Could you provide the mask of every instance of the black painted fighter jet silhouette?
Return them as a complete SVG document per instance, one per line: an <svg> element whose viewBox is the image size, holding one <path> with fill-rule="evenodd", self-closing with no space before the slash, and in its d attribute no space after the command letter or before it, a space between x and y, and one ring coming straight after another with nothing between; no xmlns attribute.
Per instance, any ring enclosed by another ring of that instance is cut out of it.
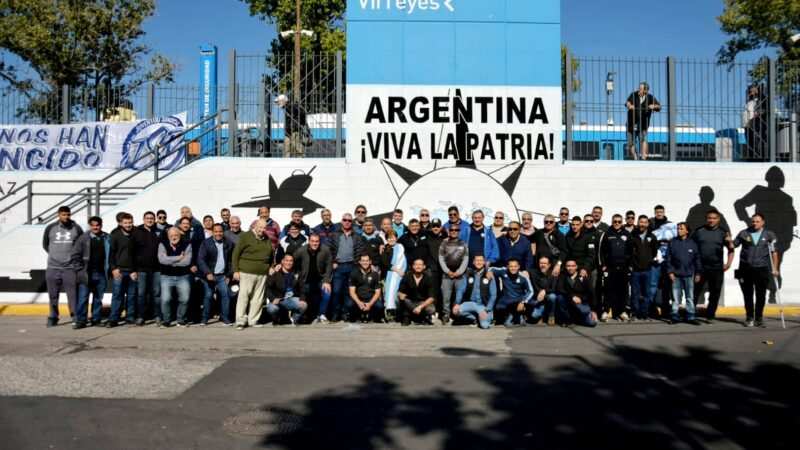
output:
<svg viewBox="0 0 800 450"><path fill-rule="evenodd" d="M271 208L294 209L302 209L304 214L311 213L324 206L304 196L313 181L312 173L317 168L314 165L307 174L300 170L295 170L290 177L285 180L278 186L273 176L269 175L268 195L264 196L252 197L251 201L249 201L233 205L233 207L252 207L256 208L264 206Z"/></svg>

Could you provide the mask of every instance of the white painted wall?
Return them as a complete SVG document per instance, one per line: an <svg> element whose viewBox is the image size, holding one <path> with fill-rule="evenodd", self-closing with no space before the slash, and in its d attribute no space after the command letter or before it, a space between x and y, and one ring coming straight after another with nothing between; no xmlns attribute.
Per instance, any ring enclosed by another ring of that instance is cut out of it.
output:
<svg viewBox="0 0 800 450"><path fill-rule="evenodd" d="M668 217L675 222L684 220L689 209L698 202L698 192L701 186L709 185L717 192L714 204L726 217L735 233L744 227L737 219L732 204L758 184L765 185L764 176L770 165L734 163L571 162L556 166L531 166L524 169L513 196L507 196L498 186L517 166L512 166L488 175L479 171L464 169L441 170L431 173L433 166L429 164L405 166L420 175L427 174L406 191L406 184L390 168L379 165L347 165L343 159L236 159L218 158L199 161L104 215L108 229L114 222L114 216L120 209L132 213L138 222L145 210L167 209L171 221L175 220L182 205L190 205L198 218L209 213L218 218L219 209L268 194L268 175L273 175L278 186L294 173L312 171L313 181L304 196L331 209L336 219L359 203L366 204L370 214L387 213L399 205L406 208L406 220L426 206L442 219L448 205L454 203L466 208L485 207L489 216L493 205L545 213L556 213L561 206L569 207L573 215L583 215L597 204L606 207L605 221L609 223L612 213L623 213L629 209L652 216L652 207L659 202L666 207ZM45 268L46 257L40 245L43 226L16 226L0 235L0 276L26 277L25 272L33 268ZM800 249L794 248L786 254L783 269L785 275L784 300L800 298L800 278L792 275L800 270ZM800 193L800 165L781 165L787 181L783 191L796 198ZM731 273L726 284L726 305L742 304L741 295ZM30 294L0 294L0 301L47 301L44 295L35 297ZM256 214L256 208L230 208L247 226ZM273 209L273 217L282 225L286 223L292 208ZM308 216L306 222L313 226L319 222L319 210ZM535 223L541 225L541 217L536 216ZM513 218L516 211L507 211Z"/></svg>

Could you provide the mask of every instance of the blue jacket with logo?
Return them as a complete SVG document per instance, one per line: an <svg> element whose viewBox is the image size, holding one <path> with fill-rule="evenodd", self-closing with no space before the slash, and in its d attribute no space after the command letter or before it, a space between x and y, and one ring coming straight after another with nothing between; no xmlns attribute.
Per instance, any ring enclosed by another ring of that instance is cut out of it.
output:
<svg viewBox="0 0 800 450"><path fill-rule="evenodd" d="M675 238L669 242L666 260L667 272L673 274L677 277L692 277L703 270L699 250L695 241L689 238L685 239Z"/></svg>
<svg viewBox="0 0 800 450"><path fill-rule="evenodd" d="M484 243L484 256L488 265L493 265L499 260L499 249L497 241L491 229L484 225L483 231ZM471 225L463 226L466 224L462 222L459 234L460 239L469 245L471 233L474 231Z"/></svg>

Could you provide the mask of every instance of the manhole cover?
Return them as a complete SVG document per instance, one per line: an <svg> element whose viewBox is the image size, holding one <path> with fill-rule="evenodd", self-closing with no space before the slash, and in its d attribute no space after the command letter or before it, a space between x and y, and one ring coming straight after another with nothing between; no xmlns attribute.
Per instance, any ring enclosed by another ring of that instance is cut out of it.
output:
<svg viewBox="0 0 800 450"><path fill-rule="evenodd" d="M226 432L236 434L251 436L263 436L276 433L282 434L291 433L301 428L301 422L302 418L299 415L282 411L276 411L266 408L249 411L226 418L223 422L223 427Z"/></svg>

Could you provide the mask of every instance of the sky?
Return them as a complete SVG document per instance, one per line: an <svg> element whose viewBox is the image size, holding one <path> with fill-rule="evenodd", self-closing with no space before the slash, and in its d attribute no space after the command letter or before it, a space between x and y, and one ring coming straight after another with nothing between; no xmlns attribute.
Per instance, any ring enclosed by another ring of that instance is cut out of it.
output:
<svg viewBox="0 0 800 450"><path fill-rule="evenodd" d="M575 55L586 57L664 57L671 55L681 58L712 60L725 39L716 18L722 11L722 0L562 0L562 42L566 43ZM202 43L212 43L218 47L221 58L220 83L227 79L225 62L230 49L236 48L239 53L261 54L266 52L270 42L276 34L274 26L248 14L248 5L238 0L157 0L157 14L145 23L146 42L159 52L167 56L178 65L176 83L182 85L197 84L198 50Z"/></svg>

